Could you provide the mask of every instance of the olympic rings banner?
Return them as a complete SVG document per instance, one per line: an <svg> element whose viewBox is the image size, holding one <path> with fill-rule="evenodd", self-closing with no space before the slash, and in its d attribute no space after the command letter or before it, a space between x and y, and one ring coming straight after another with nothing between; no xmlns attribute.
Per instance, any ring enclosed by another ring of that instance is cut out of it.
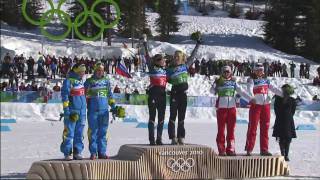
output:
<svg viewBox="0 0 320 180"><path fill-rule="evenodd" d="M46 0L49 4L51 9L42 14L39 20L35 20L30 17L26 12L27 6L27 0L23 0L22 7L22 13L25 19L30 23L34 25L39 26L42 34L48 38L52 40L56 40L57 41L65 39L70 33L73 28L75 33L81 40L92 41L98 39L105 30L112 28L119 23L121 11L117 3L113 0L96 0L91 7L90 10L84 0L77 0L81 5L83 7L83 11L79 14L75 18L74 22L72 22L70 15L65 12L61 10L61 6L67 1L65 0L59 0L57 9L56 10L52 1L53 0ZM101 3L108 3L115 7L116 13L116 18L110 24L106 24L100 14L95 11L96 6ZM50 21L54 19L54 14L57 14L59 18L63 25L67 26L67 31L60 35L53 35L46 31L45 26L50 23ZM95 25L101 29L97 34L92 37L88 37L82 34L79 30L80 26L82 26L87 20L89 15Z"/></svg>

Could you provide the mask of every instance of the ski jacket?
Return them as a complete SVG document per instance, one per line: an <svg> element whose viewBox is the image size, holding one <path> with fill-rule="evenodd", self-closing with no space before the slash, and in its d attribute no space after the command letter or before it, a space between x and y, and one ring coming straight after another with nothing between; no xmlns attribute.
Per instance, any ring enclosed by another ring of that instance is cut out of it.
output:
<svg viewBox="0 0 320 180"><path fill-rule="evenodd" d="M262 105L270 104L271 100L270 96L268 96L269 92L269 90L276 94L277 95L282 97L282 91L271 84L269 80L265 78L261 78L255 79L249 78L248 80L247 89L249 93L255 100L255 104Z"/></svg>
<svg viewBox="0 0 320 180"><path fill-rule="evenodd" d="M161 87L165 88L167 83L167 74L166 70L161 67L155 66L153 66L150 70L149 75L150 79L150 83L149 88L156 87Z"/></svg>
<svg viewBox="0 0 320 180"><path fill-rule="evenodd" d="M94 75L92 77L87 79L85 83L85 87L88 100L88 111L91 112L101 111L108 110L109 100L113 98L113 96L109 79L105 77L103 77L99 79Z"/></svg>
<svg viewBox="0 0 320 180"><path fill-rule="evenodd" d="M62 100L64 103L67 102L69 109L80 110L86 110L86 101L84 85L84 80L80 78L80 76L72 71L68 74L68 77L64 80L63 85L61 91Z"/></svg>
<svg viewBox="0 0 320 180"><path fill-rule="evenodd" d="M185 92L188 88L188 68L186 64L182 64L177 66L171 67L169 67L167 71L168 71L168 82L173 85L172 86L171 92L174 93Z"/></svg>
<svg viewBox="0 0 320 180"><path fill-rule="evenodd" d="M249 101L250 101L251 97L238 86L234 78L230 78L232 79L224 80L222 81L224 82L219 83L216 81L213 85L210 91L214 94L218 94L218 97L216 101L216 108L232 108L236 107L236 99L235 97L236 93L237 93L244 98Z"/></svg>

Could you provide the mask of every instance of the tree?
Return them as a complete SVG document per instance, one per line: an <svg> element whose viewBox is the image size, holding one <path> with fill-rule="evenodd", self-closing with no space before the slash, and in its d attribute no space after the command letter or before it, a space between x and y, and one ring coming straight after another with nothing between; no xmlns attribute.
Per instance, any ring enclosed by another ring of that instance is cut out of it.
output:
<svg viewBox="0 0 320 180"><path fill-rule="evenodd" d="M304 19L304 20L305 21L300 23L300 28L302 45L300 49L300 53L306 57L314 60L318 62L320 62L320 6L319 2L315 0L310 0L312 1L308 1L304 2L304 5L302 11Z"/></svg>
<svg viewBox="0 0 320 180"><path fill-rule="evenodd" d="M141 38L142 34L146 34L150 36L151 32L148 27L147 29L147 24L145 10L145 1L143 0L133 0L129 1L125 0L120 0L118 1L120 8L121 6L121 17L120 21L118 25L118 29L120 34L125 37L131 37L132 39L136 37Z"/></svg>
<svg viewBox="0 0 320 180"><path fill-rule="evenodd" d="M20 28L25 28L30 29L38 27L36 26L31 24L26 20L22 14L22 0L1 0L0 3L1 7L0 12L1 16L1 20L5 22L9 25L14 26ZM39 12L43 9L42 5L41 0L34 0L32 1L28 1L26 11L29 17L37 21L39 20L41 13Z"/></svg>
<svg viewBox="0 0 320 180"><path fill-rule="evenodd" d="M179 29L180 24L176 15L178 10L178 6L175 5L173 0L161 0L159 3L159 9L158 14L159 12L159 16L156 20L157 28L157 32L161 33L160 34L160 38L162 41L166 41L168 40L170 36L170 32L177 32Z"/></svg>
<svg viewBox="0 0 320 180"><path fill-rule="evenodd" d="M308 58L319 61L320 53L320 5L318 1L314 0L307 1L291 0L284 0L280 1L276 0L270 0L270 5L266 13L265 19L266 23L264 27L265 33L265 41L275 48L283 51L289 53L301 55Z"/></svg>
<svg viewBox="0 0 320 180"><path fill-rule="evenodd" d="M267 43L268 43L277 49L287 52L292 53L296 52L295 39L296 35L295 28L296 30L295 23L295 17L296 13L294 4L296 0L285 0L281 1L275 0L270 0L270 9L266 13L265 19L266 23L264 27L265 33L265 39Z"/></svg>

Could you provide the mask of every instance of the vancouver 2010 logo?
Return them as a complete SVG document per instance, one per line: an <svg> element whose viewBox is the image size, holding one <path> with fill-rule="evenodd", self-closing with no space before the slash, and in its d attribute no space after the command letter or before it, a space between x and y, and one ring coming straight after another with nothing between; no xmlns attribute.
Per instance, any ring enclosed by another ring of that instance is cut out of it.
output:
<svg viewBox="0 0 320 180"><path fill-rule="evenodd" d="M59 0L57 9L56 10L52 1L53 0L47 0L51 8L51 9L43 13L38 21L33 19L29 17L26 11L27 7L27 0L23 0L22 9L22 13L26 20L30 23L34 25L39 26L42 34L48 38L52 40L62 40L66 38L70 33L73 27L75 33L79 38L83 40L92 41L98 39L105 30L114 27L119 22L120 18L120 9L117 3L112 0L97 0L94 2L89 10L87 5L84 0L77 0L81 5L83 7L83 11L79 14L75 18L74 22L72 22L70 15L60 9L62 5L67 1L65 0ZM95 7L101 3L110 3L115 8L116 12L116 17L110 24L106 24L100 14L95 11ZM45 26L47 24L54 18L54 14L57 14L59 18L63 25L67 26L67 31L60 35L53 35L46 31ZM82 34L81 33L78 28L84 24L87 20L89 15L95 25L100 28L100 31L95 35L91 37L88 37Z"/></svg>

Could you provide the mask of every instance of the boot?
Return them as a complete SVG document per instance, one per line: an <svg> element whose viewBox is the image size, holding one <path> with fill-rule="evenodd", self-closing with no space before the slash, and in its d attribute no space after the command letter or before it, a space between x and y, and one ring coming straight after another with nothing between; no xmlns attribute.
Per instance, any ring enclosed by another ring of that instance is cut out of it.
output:
<svg viewBox="0 0 320 180"><path fill-rule="evenodd" d="M233 151L228 152L226 153L228 157L229 156L236 156L236 153Z"/></svg>
<svg viewBox="0 0 320 180"><path fill-rule="evenodd" d="M83 158L81 154L74 154L73 159L76 160L82 160Z"/></svg>
<svg viewBox="0 0 320 180"><path fill-rule="evenodd" d="M285 144L284 146L283 142L279 141L279 145L282 157L283 156L285 156Z"/></svg>
<svg viewBox="0 0 320 180"><path fill-rule="evenodd" d="M157 139L156 142L157 145L163 145L162 140L161 139Z"/></svg>
<svg viewBox="0 0 320 180"><path fill-rule="evenodd" d="M285 161L289 161L289 156L288 158L289 152L289 151L291 140L289 141L287 141L285 145Z"/></svg>
<svg viewBox="0 0 320 180"><path fill-rule="evenodd" d="M154 140L149 140L151 146L157 145L156 144Z"/></svg>
<svg viewBox="0 0 320 180"><path fill-rule="evenodd" d="M178 138L178 144L180 145L184 145L184 138Z"/></svg>
<svg viewBox="0 0 320 180"><path fill-rule="evenodd" d="M97 154L91 154L90 158L91 160L95 160L97 158L96 155Z"/></svg>
<svg viewBox="0 0 320 180"><path fill-rule="evenodd" d="M252 154L252 152L251 151L247 151L246 156L251 156Z"/></svg>
<svg viewBox="0 0 320 180"><path fill-rule="evenodd" d="M66 155L64 158L65 161L69 161L73 160L72 156L70 155Z"/></svg>
<svg viewBox="0 0 320 180"><path fill-rule="evenodd" d="M172 138L171 143L171 145L177 145L178 143L178 142L177 138Z"/></svg>
<svg viewBox="0 0 320 180"><path fill-rule="evenodd" d="M261 154L259 155L264 156L272 156L272 154L268 151L264 151L259 153Z"/></svg>
<svg viewBox="0 0 320 180"><path fill-rule="evenodd" d="M101 159L109 159L109 157L107 155L103 154L98 154L98 158Z"/></svg>
<svg viewBox="0 0 320 180"><path fill-rule="evenodd" d="M154 135L154 121L149 121L148 125L149 137L149 141L151 146L156 145Z"/></svg>

